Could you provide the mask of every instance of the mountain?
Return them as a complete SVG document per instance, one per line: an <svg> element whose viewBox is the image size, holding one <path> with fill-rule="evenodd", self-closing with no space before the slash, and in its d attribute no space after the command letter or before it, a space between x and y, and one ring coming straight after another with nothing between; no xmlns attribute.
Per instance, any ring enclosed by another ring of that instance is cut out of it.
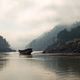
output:
<svg viewBox="0 0 80 80"><path fill-rule="evenodd" d="M75 40L65 42L63 43L59 42L61 43L57 42L59 43L56 43L56 46L53 45L49 46L46 50L45 49L43 53L80 53L80 39L73 39Z"/></svg>
<svg viewBox="0 0 80 80"><path fill-rule="evenodd" d="M69 32L67 29L62 30L57 36L58 40L63 40L64 42L76 39L80 38L80 25L75 24L78 26L72 28Z"/></svg>
<svg viewBox="0 0 80 80"><path fill-rule="evenodd" d="M59 25L55 27L51 30L52 31L47 32L36 39L29 43L26 47L26 48L30 48L28 47L33 48L33 50L41 51L46 49L49 45L53 44L54 41L55 43L57 35L60 31L64 29L65 26L63 25Z"/></svg>
<svg viewBox="0 0 80 80"><path fill-rule="evenodd" d="M61 52L59 53L66 52L75 52L73 51L78 52L79 52L80 46L80 22L76 23L71 25L72 28L69 30L65 29L59 32L57 36L57 40L55 44L53 41L53 44L49 46L48 46L46 50L44 50L44 53L55 53L53 52L57 53Z"/></svg>
<svg viewBox="0 0 80 80"><path fill-rule="evenodd" d="M6 39L1 36L0 37L0 52L8 52L13 51L10 47L9 43L6 41Z"/></svg>

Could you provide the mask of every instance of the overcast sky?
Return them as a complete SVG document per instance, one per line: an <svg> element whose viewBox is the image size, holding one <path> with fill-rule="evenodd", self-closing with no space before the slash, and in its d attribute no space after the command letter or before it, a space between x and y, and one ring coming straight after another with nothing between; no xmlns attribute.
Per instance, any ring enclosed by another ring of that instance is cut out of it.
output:
<svg viewBox="0 0 80 80"><path fill-rule="evenodd" d="M10 43L12 46L18 48L23 47L29 42L33 39L37 37L47 31L53 28L56 24L61 23L61 24L64 23L69 23L74 22L80 20L80 1L78 0L0 0L0 34L4 36Z"/></svg>

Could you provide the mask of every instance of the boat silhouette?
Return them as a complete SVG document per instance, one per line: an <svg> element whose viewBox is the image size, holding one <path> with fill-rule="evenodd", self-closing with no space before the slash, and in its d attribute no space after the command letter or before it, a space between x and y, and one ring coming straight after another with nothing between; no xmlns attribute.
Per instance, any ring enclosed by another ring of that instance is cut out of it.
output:
<svg viewBox="0 0 80 80"><path fill-rule="evenodd" d="M20 55L31 55L32 51L33 52L32 48L30 48L23 50L19 50Z"/></svg>

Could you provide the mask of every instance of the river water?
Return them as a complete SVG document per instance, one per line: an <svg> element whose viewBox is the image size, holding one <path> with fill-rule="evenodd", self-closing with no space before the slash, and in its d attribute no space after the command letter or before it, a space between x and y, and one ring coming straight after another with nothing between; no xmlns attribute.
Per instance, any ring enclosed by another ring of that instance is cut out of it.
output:
<svg viewBox="0 0 80 80"><path fill-rule="evenodd" d="M65 57L61 56L63 57L59 56L54 56L47 54L49 55L42 54L36 53L38 54L33 53L35 54L32 54L32 56L20 56L18 52L13 52L11 53L5 53L7 54L1 53L0 56L0 80L80 80L80 58L79 56L71 57L72 56L68 57L70 56Z"/></svg>

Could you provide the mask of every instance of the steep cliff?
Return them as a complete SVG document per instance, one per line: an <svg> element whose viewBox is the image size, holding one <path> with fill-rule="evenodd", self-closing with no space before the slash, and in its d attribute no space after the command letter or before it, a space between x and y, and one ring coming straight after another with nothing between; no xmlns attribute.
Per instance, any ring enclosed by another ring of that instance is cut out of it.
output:
<svg viewBox="0 0 80 80"><path fill-rule="evenodd" d="M69 30L65 29L59 32L57 36L57 40L55 44L53 41L53 44L49 46L48 46L46 50L44 50L44 53L49 53L47 52L52 53L56 52L55 53L59 52L57 53L61 52L59 53L65 52L69 52L67 53L72 52L80 52L80 23L77 23L72 25L73 27L75 24L75 27L74 27Z"/></svg>
<svg viewBox="0 0 80 80"><path fill-rule="evenodd" d="M0 37L0 52L6 52L13 51L10 47L10 46L6 39L1 36Z"/></svg>
<svg viewBox="0 0 80 80"><path fill-rule="evenodd" d="M26 47L26 48L30 47L34 49L33 50L41 51L46 49L49 45L53 44L53 42L55 42L57 38L56 38L58 33L62 30L63 30L65 26L61 25L59 25L55 27L50 31L45 33L36 39L29 43Z"/></svg>

